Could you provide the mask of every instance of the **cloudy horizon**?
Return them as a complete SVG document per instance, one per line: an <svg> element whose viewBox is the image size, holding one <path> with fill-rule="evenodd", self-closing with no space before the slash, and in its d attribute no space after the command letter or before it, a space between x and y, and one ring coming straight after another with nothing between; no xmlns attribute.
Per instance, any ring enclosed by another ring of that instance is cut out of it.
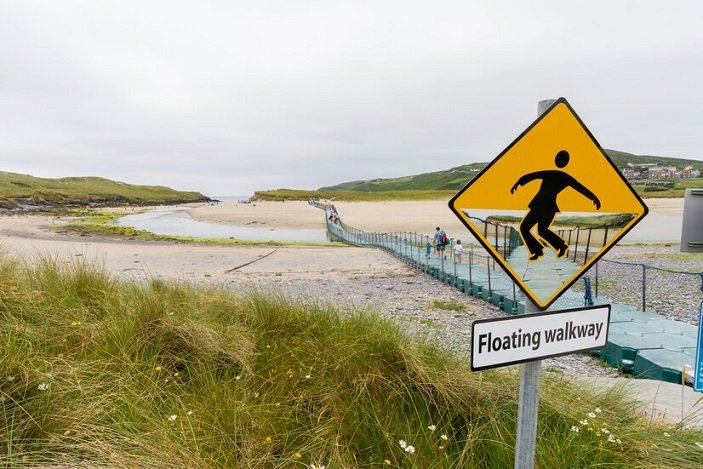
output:
<svg viewBox="0 0 703 469"><path fill-rule="evenodd" d="M353 180L404 176L491 160L535 119L538 100L565 96L603 147L633 153L703 160L697 134L703 126L703 61L703 34L699 26L703 5L689 0L665 6L655 1L531 2L450 1L431 5L415 1L200 2L188 1L30 1L0 1L0 147L4 170L44 177L99 176L136 184L160 184L210 195L251 194L254 190L284 187L311 189Z"/></svg>

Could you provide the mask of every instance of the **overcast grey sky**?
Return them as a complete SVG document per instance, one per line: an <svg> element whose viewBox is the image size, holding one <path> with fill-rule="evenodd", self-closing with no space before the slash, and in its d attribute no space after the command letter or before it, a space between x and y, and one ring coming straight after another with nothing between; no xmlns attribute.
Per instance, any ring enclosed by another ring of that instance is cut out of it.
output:
<svg viewBox="0 0 703 469"><path fill-rule="evenodd" d="M212 195L247 195L260 188L315 188L350 180L400 176L444 169L476 161L490 161L535 119L538 100L565 96L603 147L636 153L702 159L701 136L703 124L703 1L438 1L257 1L0 0L0 170L50 177L93 175L139 184L162 184Z"/></svg>

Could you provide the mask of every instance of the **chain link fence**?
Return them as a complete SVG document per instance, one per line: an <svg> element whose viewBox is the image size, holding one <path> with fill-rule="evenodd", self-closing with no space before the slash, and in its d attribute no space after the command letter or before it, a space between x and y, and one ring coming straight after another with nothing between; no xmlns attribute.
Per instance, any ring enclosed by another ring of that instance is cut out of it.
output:
<svg viewBox="0 0 703 469"><path fill-rule="evenodd" d="M676 319L693 324L697 324L697 306L703 299L703 272L691 272L670 270L644 264L600 259L588 273L592 283L592 290L595 297L605 297L617 303L626 304L637 308L642 311L653 311L672 319Z"/></svg>

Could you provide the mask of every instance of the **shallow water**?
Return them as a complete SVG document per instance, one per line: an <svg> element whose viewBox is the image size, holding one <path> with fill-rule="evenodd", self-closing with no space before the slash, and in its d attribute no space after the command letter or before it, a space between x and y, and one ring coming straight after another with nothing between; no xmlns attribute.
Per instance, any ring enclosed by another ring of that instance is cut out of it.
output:
<svg viewBox="0 0 703 469"><path fill-rule="evenodd" d="M121 217L114 222L119 226L130 227L159 235L188 236L201 238L234 239L249 241L313 242L329 242L327 231L323 229L290 229L265 227L249 227L200 221L192 218L188 213L189 207L168 206L160 207L142 213ZM321 211L320 216L324 217Z"/></svg>

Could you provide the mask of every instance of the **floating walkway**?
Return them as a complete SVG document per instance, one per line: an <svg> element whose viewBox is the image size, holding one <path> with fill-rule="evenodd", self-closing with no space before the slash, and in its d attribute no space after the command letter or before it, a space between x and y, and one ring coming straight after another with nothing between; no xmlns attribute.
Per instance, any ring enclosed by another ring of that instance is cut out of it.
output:
<svg viewBox="0 0 703 469"><path fill-rule="evenodd" d="M639 378L648 378L679 384L692 379L698 328L689 324L669 319L656 313L640 311L631 306L611 302L606 297L594 298L595 304L611 304L611 318L607 346L595 353L610 365ZM427 256L425 247L428 237L414 233L385 233L365 232L344 224L335 212L330 219L329 207L311 199L310 204L325 211L328 231L332 236L350 244L380 248L413 267L466 293L496 306L508 314L523 314L525 307L525 298L510 278L486 255L470 250L463 253L468 259L468 263L458 263L433 254ZM527 281L531 282L533 291L543 288L547 291L555 291L546 279L553 278L555 269L568 279L579 266L565 259L549 258L547 252L539 268L528 262L524 246L517 246L510 253L510 264L524 270ZM547 309L552 311L583 306L586 302L584 294L574 287L568 290ZM550 270L548 275L543 275L542 269Z"/></svg>

